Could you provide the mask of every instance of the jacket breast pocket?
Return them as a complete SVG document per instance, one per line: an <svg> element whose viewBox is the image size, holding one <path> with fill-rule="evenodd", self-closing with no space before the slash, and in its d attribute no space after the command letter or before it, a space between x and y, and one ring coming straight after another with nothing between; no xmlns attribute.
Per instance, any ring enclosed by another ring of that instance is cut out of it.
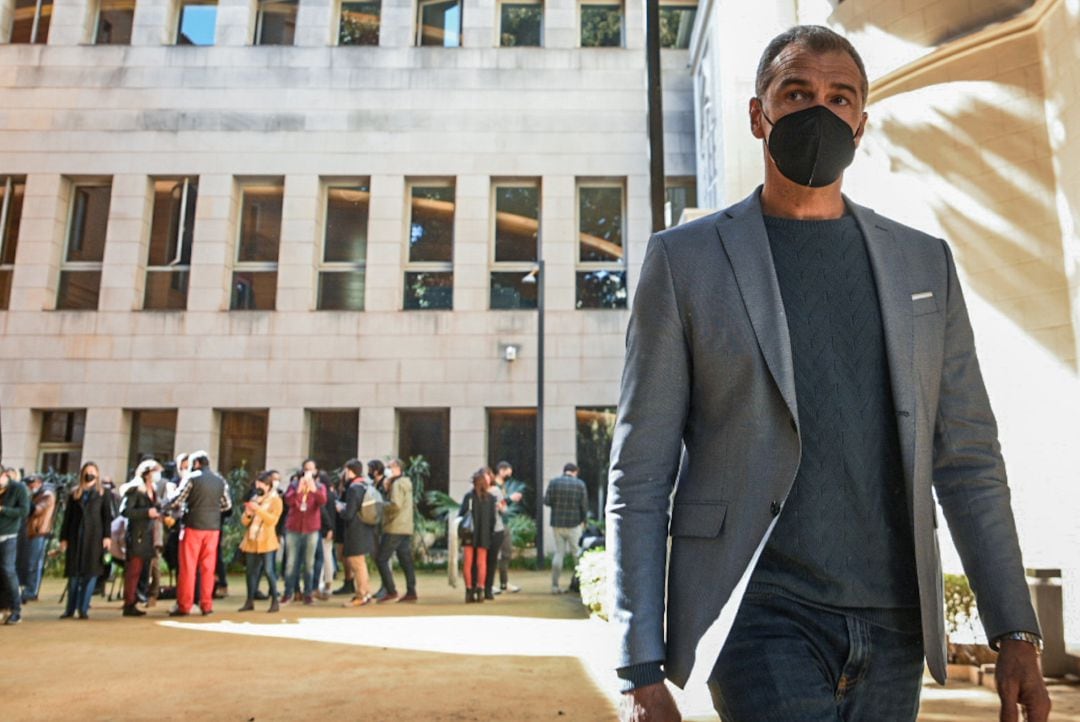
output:
<svg viewBox="0 0 1080 722"><path fill-rule="evenodd" d="M669 534L673 537L687 537L714 538L718 536L722 530L728 505L724 502L680 502L676 501L673 507Z"/></svg>
<svg viewBox="0 0 1080 722"><path fill-rule="evenodd" d="M915 294L912 296L913 316L919 316L938 312L937 300L933 294L925 295L925 293Z"/></svg>

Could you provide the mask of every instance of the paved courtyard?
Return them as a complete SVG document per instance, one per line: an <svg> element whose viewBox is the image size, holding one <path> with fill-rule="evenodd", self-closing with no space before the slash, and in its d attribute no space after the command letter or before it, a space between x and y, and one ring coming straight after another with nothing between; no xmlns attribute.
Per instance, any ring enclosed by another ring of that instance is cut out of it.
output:
<svg viewBox="0 0 1080 722"><path fill-rule="evenodd" d="M516 572L512 578L524 591L481 605L462 604L463 591L449 588L444 575L421 575L419 604L345 609L336 601L286 607L280 616L263 612L237 613L244 581L232 579L232 598L217 601L214 616L169 620L164 602L142 619L121 618L118 602L96 601L88 621L58 620L61 580L48 580L42 601L28 606L21 626L0 630L5 657L14 680L25 678L27 684L6 684L2 707L4 720L53 720L77 711L80 719L322 720L334 717L361 720L612 720L618 694L609 670L611 643L607 626L588 619L576 597L549 595L547 574ZM958 683L942 689L928 679L919 720L996 720L996 697L988 690ZM1056 720L1080 720L1080 687L1058 684L1053 687ZM680 705L690 720L714 720L705 689L681 693Z"/></svg>

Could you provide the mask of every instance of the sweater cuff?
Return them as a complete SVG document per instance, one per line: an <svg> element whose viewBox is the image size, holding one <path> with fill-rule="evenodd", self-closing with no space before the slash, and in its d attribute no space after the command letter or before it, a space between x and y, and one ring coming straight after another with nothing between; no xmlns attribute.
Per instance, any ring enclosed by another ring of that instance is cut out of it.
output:
<svg viewBox="0 0 1080 722"><path fill-rule="evenodd" d="M620 692L627 693L638 688L665 681L665 676L662 670L661 662L657 661L637 664L617 669L617 675L622 681Z"/></svg>

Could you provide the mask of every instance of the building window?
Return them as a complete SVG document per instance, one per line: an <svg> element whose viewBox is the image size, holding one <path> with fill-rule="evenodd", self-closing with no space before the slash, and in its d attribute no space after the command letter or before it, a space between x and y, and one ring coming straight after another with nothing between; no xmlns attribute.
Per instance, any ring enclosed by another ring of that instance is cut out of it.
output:
<svg viewBox="0 0 1080 722"><path fill-rule="evenodd" d="M131 432L128 461L128 474L132 474L137 466L143 459L152 458L163 464L174 458L177 415L176 409L161 409L157 410L132 410L131 415Z"/></svg>
<svg viewBox="0 0 1080 722"><path fill-rule="evenodd" d="M218 8L217 0L181 0L176 45L212 46L215 42L216 22Z"/></svg>
<svg viewBox="0 0 1080 722"><path fill-rule="evenodd" d="M659 16L660 32L660 44L662 48L677 49L687 49L689 46L697 10L697 3L693 0L660 0Z"/></svg>
<svg viewBox="0 0 1080 722"><path fill-rule="evenodd" d="M58 474L74 474L79 470L82 460L82 449L85 430L86 410L68 410L64 411L42 411L42 430L40 439L37 468L42 472L54 472Z"/></svg>
<svg viewBox="0 0 1080 722"><path fill-rule="evenodd" d="M129 45L131 40L135 6L135 0L99 0L96 36L95 43L99 45Z"/></svg>
<svg viewBox="0 0 1080 722"><path fill-rule="evenodd" d="M539 47L543 45L543 22L544 6L542 0L507 0L499 4L500 26L500 47Z"/></svg>
<svg viewBox="0 0 1080 722"><path fill-rule="evenodd" d="M697 192L696 179L692 177L685 178L667 178L665 185L665 226L670 227L679 224L684 210L697 207Z"/></svg>
<svg viewBox="0 0 1080 722"><path fill-rule="evenodd" d="M143 307L147 310L184 310L186 306L190 269L190 263L197 193L197 178L183 178L179 179L155 179L154 184L154 201L152 215L147 273Z"/></svg>
<svg viewBox="0 0 1080 722"><path fill-rule="evenodd" d="M576 307L580 309L613 308L626 308L627 300L624 260L625 206L624 184L601 181L579 182L578 193L579 251L576 278Z"/></svg>
<svg viewBox="0 0 1080 722"><path fill-rule="evenodd" d="M590 512L598 519L603 518L611 446L616 417L616 407L610 407L577 407L576 412L576 462L580 469L580 477L586 484L589 494Z"/></svg>
<svg viewBox="0 0 1080 722"><path fill-rule="evenodd" d="M461 47L462 9L462 0L418 0L418 16L417 45L422 46Z"/></svg>
<svg viewBox="0 0 1080 722"><path fill-rule="evenodd" d="M580 3L580 39L581 47L621 47L623 43L623 7L621 3L595 2Z"/></svg>
<svg viewBox="0 0 1080 722"><path fill-rule="evenodd" d="M524 483L526 488L522 502L523 512L531 518L535 517L537 480L536 447L536 425L537 417L535 408L489 408L487 412L488 434L488 455L489 465L493 468L501 461L507 461L513 466L513 478Z"/></svg>
<svg viewBox="0 0 1080 722"><path fill-rule="evenodd" d="M219 472L226 474L243 467L252 477L260 471L265 469L266 459L268 419L268 411L264 410L221 410L220 415L220 442L218 458L216 462Z"/></svg>
<svg viewBox="0 0 1080 722"><path fill-rule="evenodd" d="M237 260L232 279L231 310L274 310L276 301L277 275L284 185L282 181L244 184L241 190L241 211L240 229L237 247Z"/></svg>
<svg viewBox="0 0 1080 722"><path fill-rule="evenodd" d="M43 44L47 43L53 4L51 0L15 0L14 7L14 20L10 39L10 43Z"/></svg>
<svg viewBox="0 0 1080 722"><path fill-rule="evenodd" d="M315 460L319 468L328 471L342 468L348 460L357 457L359 432L359 412L356 408L348 410L337 410L309 411L309 456Z"/></svg>
<svg viewBox="0 0 1080 722"><path fill-rule="evenodd" d="M65 254L61 268L57 307L61 310L97 310L111 194L111 183L76 183L73 187L73 194Z"/></svg>
<svg viewBox="0 0 1080 722"><path fill-rule="evenodd" d="M436 490L449 493L450 433L450 410L446 408L429 408L427 409L396 409L398 436L398 456L407 467L413 457L421 456L429 463L429 475L425 490Z"/></svg>
<svg viewBox="0 0 1080 722"><path fill-rule="evenodd" d="M10 305L10 298L25 188L25 178L0 177L0 310L8 309Z"/></svg>
<svg viewBox="0 0 1080 722"><path fill-rule="evenodd" d="M453 272L452 268L455 206L455 188L452 181L439 182L424 181L409 184L410 214L408 253L404 282L404 309L409 310L452 309L453 285Z"/></svg>
<svg viewBox="0 0 1080 722"><path fill-rule="evenodd" d="M493 219L493 259L490 288L490 309L535 309L537 305L537 280L535 272L537 268L541 195L539 182L498 182L493 185Z"/></svg>
<svg viewBox="0 0 1080 722"><path fill-rule="evenodd" d="M259 0L256 24L255 45L293 45L298 11L298 0Z"/></svg>
<svg viewBox="0 0 1080 722"><path fill-rule="evenodd" d="M380 1L370 2L358 2L343 0L340 5L339 38L339 45L363 45L378 46L379 40L381 5Z"/></svg>
<svg viewBox="0 0 1080 722"><path fill-rule="evenodd" d="M317 308L321 310L347 310L362 311L364 307L370 192L369 183L365 180L354 185L330 186L327 190L326 221L322 258L319 274Z"/></svg>

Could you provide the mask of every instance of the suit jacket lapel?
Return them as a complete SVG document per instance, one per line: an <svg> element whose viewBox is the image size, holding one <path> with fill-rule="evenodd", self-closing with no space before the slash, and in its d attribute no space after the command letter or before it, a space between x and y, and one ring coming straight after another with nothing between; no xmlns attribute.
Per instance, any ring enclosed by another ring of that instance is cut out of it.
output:
<svg viewBox="0 0 1080 722"><path fill-rule="evenodd" d="M755 193L723 214L716 225L722 243L733 269L737 284L765 361L794 419L798 422L793 363L787 323L768 238L762 217L759 188Z"/></svg>
<svg viewBox="0 0 1080 722"><path fill-rule="evenodd" d="M883 326L888 364L909 502L914 498L914 463L916 414L913 317L911 286L907 278L905 261L902 248L889 230L879 223L877 215L870 209L856 205L845 198L849 209L856 219L864 236L876 285Z"/></svg>

